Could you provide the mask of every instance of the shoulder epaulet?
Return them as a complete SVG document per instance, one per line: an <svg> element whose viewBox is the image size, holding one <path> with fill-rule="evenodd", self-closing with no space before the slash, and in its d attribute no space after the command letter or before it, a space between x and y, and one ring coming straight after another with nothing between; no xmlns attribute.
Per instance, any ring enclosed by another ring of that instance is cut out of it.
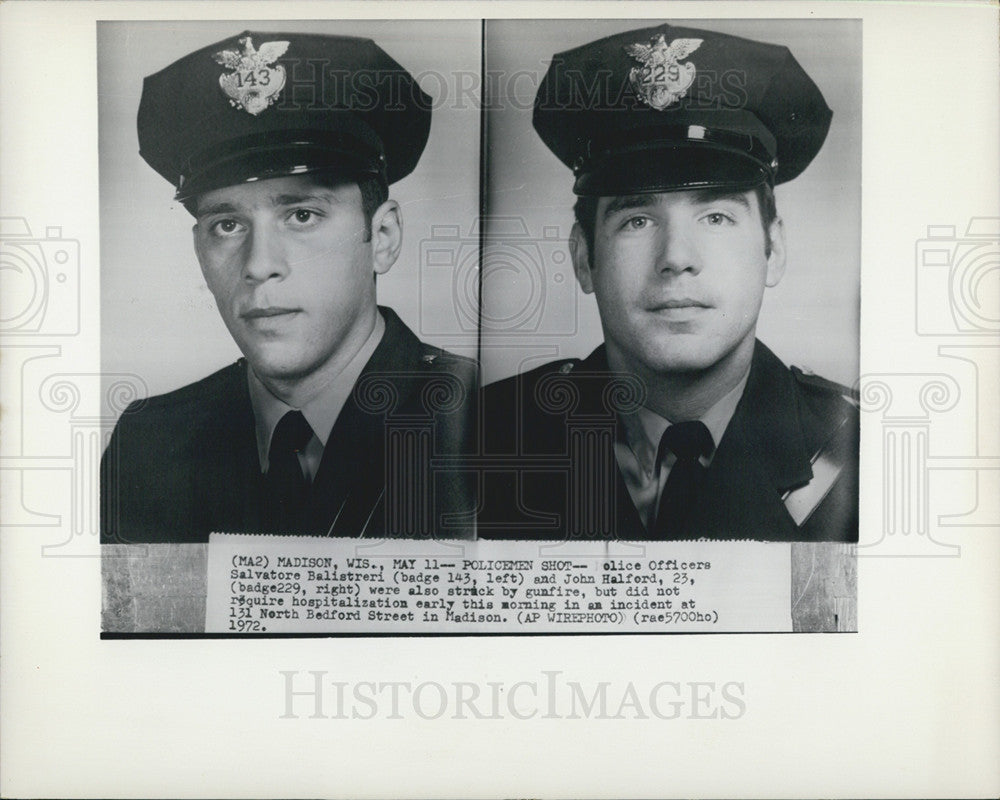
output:
<svg viewBox="0 0 1000 800"><path fill-rule="evenodd" d="M577 367L581 363L580 359L570 358L551 361L519 373L515 377L529 383L553 375L568 375L574 372Z"/></svg>
<svg viewBox="0 0 1000 800"><path fill-rule="evenodd" d="M484 389L502 392L515 390L533 392L537 384L541 381L551 380L556 376L570 375L581 362L579 359L562 359L545 363L489 383Z"/></svg>
<svg viewBox="0 0 1000 800"><path fill-rule="evenodd" d="M423 344L419 363L424 367L438 369L452 369L457 366L474 370L478 368L478 362L474 359L452 353L441 348L429 345Z"/></svg>
<svg viewBox="0 0 1000 800"><path fill-rule="evenodd" d="M860 405L860 397L857 390L832 381L793 365L790 370L797 382L802 386L806 388L840 396L856 408Z"/></svg>

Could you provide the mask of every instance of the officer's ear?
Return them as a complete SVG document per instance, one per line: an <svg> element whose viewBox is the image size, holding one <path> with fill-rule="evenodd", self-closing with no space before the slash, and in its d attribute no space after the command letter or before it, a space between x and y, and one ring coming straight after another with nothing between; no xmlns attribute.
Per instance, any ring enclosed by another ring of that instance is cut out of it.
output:
<svg viewBox="0 0 1000 800"><path fill-rule="evenodd" d="M574 223L569 240L569 249L576 277L584 293L590 294L594 292L591 271L591 259L586 237L579 223Z"/></svg>
<svg viewBox="0 0 1000 800"><path fill-rule="evenodd" d="M395 200L389 199L384 202L377 208L372 216L371 229L371 243L373 258L373 266L375 274L384 274L392 267L399 255L402 242L402 223L400 207Z"/></svg>
<svg viewBox="0 0 1000 800"><path fill-rule="evenodd" d="M768 229L768 234L770 243L765 280L765 286L772 287L779 283L785 272L786 254L786 246L783 225L781 217L775 217Z"/></svg>

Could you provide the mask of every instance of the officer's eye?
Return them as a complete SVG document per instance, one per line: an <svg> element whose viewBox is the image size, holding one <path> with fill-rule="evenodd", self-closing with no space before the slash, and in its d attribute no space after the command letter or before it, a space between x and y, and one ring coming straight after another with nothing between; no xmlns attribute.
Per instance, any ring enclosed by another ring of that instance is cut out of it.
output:
<svg viewBox="0 0 1000 800"><path fill-rule="evenodd" d="M220 236L230 236L239 232L242 227L239 222L234 219L227 218L215 221L211 224L210 229L213 234Z"/></svg>
<svg viewBox="0 0 1000 800"><path fill-rule="evenodd" d="M290 221L298 225L307 225L314 222L319 216L316 212L310 209L301 208L303 209L295 209L290 216Z"/></svg>
<svg viewBox="0 0 1000 800"><path fill-rule="evenodd" d="M711 212L703 217L703 219L709 226L721 226L735 224L735 220L730 216L721 212Z"/></svg>
<svg viewBox="0 0 1000 800"><path fill-rule="evenodd" d="M644 229L648 226L650 221L648 217L642 216L636 216L628 218L624 223L623 226L624 230L636 231Z"/></svg>

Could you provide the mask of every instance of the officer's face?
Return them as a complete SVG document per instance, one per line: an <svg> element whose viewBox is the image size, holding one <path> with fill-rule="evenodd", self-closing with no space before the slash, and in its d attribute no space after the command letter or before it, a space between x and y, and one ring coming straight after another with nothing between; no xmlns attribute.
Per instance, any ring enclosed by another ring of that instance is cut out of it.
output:
<svg viewBox="0 0 1000 800"><path fill-rule="evenodd" d="M784 267L784 243L780 220L770 226L770 253L755 192L724 195L699 190L600 199L597 205L593 253L589 253L581 232L576 229L571 243L577 274L584 291L595 293L612 365L620 365L640 375L694 374L734 362L749 363L764 287L777 284Z"/></svg>
<svg viewBox="0 0 1000 800"><path fill-rule="evenodd" d="M335 375L363 344L374 323L376 311L374 275L388 270L398 254L400 239L398 207L390 200L376 211L369 230L362 208L360 188L352 182L324 188L307 176L292 176L233 186L205 193L198 198L194 242L201 268L226 326L258 376L273 386L294 386L309 378L321 385L324 375Z"/></svg>

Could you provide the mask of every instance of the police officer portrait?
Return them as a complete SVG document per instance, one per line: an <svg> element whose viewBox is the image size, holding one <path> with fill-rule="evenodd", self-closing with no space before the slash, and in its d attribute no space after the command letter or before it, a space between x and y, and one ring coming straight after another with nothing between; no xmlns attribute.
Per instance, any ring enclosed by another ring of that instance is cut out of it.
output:
<svg viewBox="0 0 1000 800"><path fill-rule="evenodd" d="M512 309L528 307L528 295L513 260L484 261L482 364L486 454L478 537L503 539L858 541L859 422L856 392L859 358L861 27L852 20L532 21L505 20L487 26L487 46L493 70L536 73L533 100L526 98L528 80L489 108L490 174L487 221L495 227L518 217L537 245L543 279L531 330L511 326Z"/></svg>
<svg viewBox="0 0 1000 800"><path fill-rule="evenodd" d="M472 442L477 381L474 333L429 341L423 322L451 306L451 297L421 291L420 249L437 219L470 219L478 207L477 108L460 108L449 95L449 74L479 68L478 23L341 22L100 23L98 33L102 278L102 368L107 419L116 421L101 464L101 542L205 543L212 532L354 537L471 538L474 495L456 463Z"/></svg>

